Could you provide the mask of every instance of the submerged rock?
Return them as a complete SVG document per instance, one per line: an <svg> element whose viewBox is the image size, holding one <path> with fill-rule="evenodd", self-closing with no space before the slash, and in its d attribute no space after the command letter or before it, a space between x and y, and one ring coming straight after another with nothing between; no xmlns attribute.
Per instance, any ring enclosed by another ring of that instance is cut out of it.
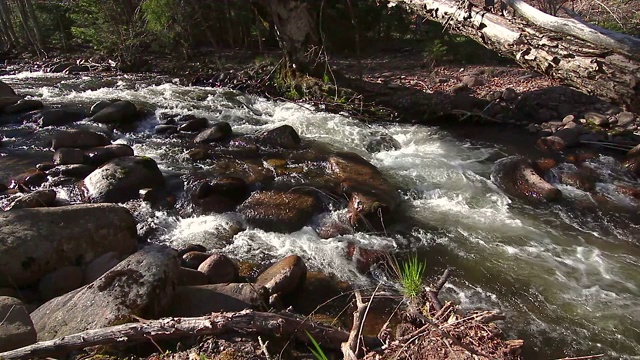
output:
<svg viewBox="0 0 640 360"><path fill-rule="evenodd" d="M519 198L538 201L542 200L551 201L555 201L560 199L562 194L560 190L546 181L543 177L536 169L535 165L530 161L522 157L515 156L511 156L500 160L495 163L492 171L491 178L495 184L509 195Z"/></svg>
<svg viewBox="0 0 640 360"><path fill-rule="evenodd" d="M312 217L320 208L320 204L316 197L312 195L300 192L291 191L287 192L275 191L259 191L253 193L248 199L239 206L238 212L245 216L249 224L268 231L285 232L291 232L299 230L310 221Z"/></svg>
<svg viewBox="0 0 640 360"><path fill-rule="evenodd" d="M115 205L98 204L94 205L77 205L52 208L24 209L0 213L0 287L7 286L24 287L35 283L44 275L67 265L82 265L109 251L114 251L122 255L129 254L135 250L137 241L136 224L134 218L127 209Z"/></svg>
<svg viewBox="0 0 640 360"><path fill-rule="evenodd" d="M90 202L125 202L139 197L139 190L147 188L160 188L164 187L164 178L156 163L153 159L146 157L130 156L115 159L107 163L93 172L85 178L81 185L85 195Z"/></svg>
<svg viewBox="0 0 640 360"><path fill-rule="evenodd" d="M179 267L176 252L166 247L150 245L133 254L92 283L75 291L51 300L38 308L31 314L40 342L88 330L95 329L137 321L136 317L155 319L165 312L171 302L177 283Z"/></svg>

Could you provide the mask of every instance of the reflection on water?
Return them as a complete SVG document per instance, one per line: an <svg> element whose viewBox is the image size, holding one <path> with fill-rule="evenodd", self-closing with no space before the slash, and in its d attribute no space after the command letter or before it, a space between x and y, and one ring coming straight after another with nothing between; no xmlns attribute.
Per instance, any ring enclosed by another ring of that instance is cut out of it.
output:
<svg viewBox="0 0 640 360"><path fill-rule="evenodd" d="M132 100L158 114L165 112L196 115L230 122L235 132L252 132L286 124L293 126L302 136L330 143L332 147L356 152L375 164L402 189L406 220L392 229L397 235L361 234L322 240L309 227L287 236L249 228L234 214L181 218L173 214L139 208L140 227L155 227L154 241L172 243L207 241L232 227L236 230L208 246L242 259L261 262L293 253L305 257L311 269L323 270L346 280L364 283L375 281L358 273L353 264L345 258L346 244L352 242L369 249L416 251L429 262L429 276L436 277L447 265L455 268L455 277L445 290L445 295L462 302L464 307L501 308L508 316L506 323L509 335L527 339L533 358L544 358L603 353L610 354L612 358L629 357L640 353L640 255L637 213L622 214L616 209L583 206L594 202L588 194L567 186L560 187L567 200L560 204L531 206L509 198L496 188L490 180L492 161L513 151L511 147L464 142L444 131L428 127L386 124L369 125L337 115L311 111L295 104L277 103L218 89L179 86L170 79L135 77L100 78L20 74L2 79L25 93L32 94L50 104L77 103L88 107L95 101L115 98ZM26 128L2 128L0 135L7 139L0 160L1 176L6 179L51 155L43 153L50 130ZM134 133L118 134L120 141L132 144L136 153L154 158L165 172L181 172L192 166L183 160L184 146L180 140L159 139L153 135L153 127L159 121L152 115ZM399 149L370 154L366 149L367 140L382 133L392 137L401 145ZM615 179L615 165L610 158L598 158L590 166L611 170ZM635 200L624 197L615 202L629 201L636 207ZM596 185L606 189L610 179Z"/></svg>

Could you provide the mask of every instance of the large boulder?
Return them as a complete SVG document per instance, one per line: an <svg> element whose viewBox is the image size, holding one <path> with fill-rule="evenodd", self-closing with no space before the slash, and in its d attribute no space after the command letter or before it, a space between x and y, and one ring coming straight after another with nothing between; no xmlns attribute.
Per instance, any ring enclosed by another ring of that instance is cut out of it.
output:
<svg viewBox="0 0 640 360"><path fill-rule="evenodd" d="M376 229L384 228L384 219L391 215L400 201L400 196L395 188L382 174L376 167L355 153L343 152L334 155L329 158L329 167L332 172L340 181L340 191L349 196L350 200L349 207L351 224L355 227L368 228L372 226Z"/></svg>
<svg viewBox="0 0 640 360"><path fill-rule="evenodd" d="M8 85L5 83L1 81L0 82L0 97L4 97L17 96L17 95L13 89Z"/></svg>
<svg viewBox="0 0 640 360"><path fill-rule="evenodd" d="M112 160L121 157L130 156L134 156L134 151L129 145L123 144L114 144L106 146L93 148L84 151L85 159L85 163L94 166L99 166Z"/></svg>
<svg viewBox="0 0 640 360"><path fill-rule="evenodd" d="M178 287L169 310L165 315L170 316L188 317L205 315L214 312L226 312L239 311L247 309L259 309L264 308L267 303L267 290L263 287L257 286L247 283L230 283L228 284L222 284L195 286L184 286Z"/></svg>
<svg viewBox="0 0 640 360"><path fill-rule="evenodd" d="M199 133L194 140L195 143L210 143L224 140L230 137L232 133L232 129L229 123L225 122L220 122L215 124L210 128Z"/></svg>
<svg viewBox="0 0 640 360"><path fill-rule="evenodd" d="M90 118L91 121L106 124L125 124L133 122L138 119L138 110L135 104L129 101L117 101L104 108Z"/></svg>
<svg viewBox="0 0 640 360"><path fill-rule="evenodd" d="M30 208L34 208L49 207L54 206L57 195L56 190L46 189L41 189L24 195L20 197L11 203L8 209L13 210Z"/></svg>
<svg viewBox="0 0 640 360"><path fill-rule="evenodd" d="M14 297L0 296L0 352L3 352L15 349L35 343L37 340L36 330L28 313L21 301Z"/></svg>
<svg viewBox="0 0 640 360"><path fill-rule="evenodd" d="M176 288L179 266L176 252L167 247L152 245L144 248L130 256L92 283L75 291L49 301L38 308L31 314L40 342L88 330L101 328L136 321L136 316L148 319L158 318L169 306Z"/></svg>
<svg viewBox="0 0 640 360"><path fill-rule="evenodd" d="M237 281L238 277L238 269L233 261L226 256L221 254L213 254L198 266L198 270L206 275L209 284L228 283Z"/></svg>
<svg viewBox="0 0 640 360"><path fill-rule="evenodd" d="M111 144L111 142L108 137L103 134L88 130L71 130L69 131L61 131L55 134L52 140L52 149L55 150L62 148L76 148L85 149L103 146Z"/></svg>
<svg viewBox="0 0 640 360"><path fill-rule="evenodd" d="M207 177L207 174L200 174L196 173L184 176L185 190L185 194L188 198L189 204L194 206L197 213L222 213L232 211L248 197L249 193L249 186L243 179L236 177L223 177L211 179Z"/></svg>
<svg viewBox="0 0 640 360"><path fill-rule="evenodd" d="M156 163L153 159L147 157L133 156L127 156L115 159L105 164L86 177L81 185L88 200L92 202L125 202L139 197L139 190L147 188L162 188L164 185L164 178Z"/></svg>
<svg viewBox="0 0 640 360"><path fill-rule="evenodd" d="M304 282L307 272L307 268L302 258L296 255L290 255L267 269L256 279L256 285L263 286L269 290L270 295L278 294L283 295L287 295Z"/></svg>
<svg viewBox="0 0 640 360"><path fill-rule="evenodd" d="M137 237L135 220L128 210L120 206L104 204L78 205L51 208L23 209L0 213L0 287L27 286L35 283L44 275L68 265L82 265L109 251L114 251L122 255L129 254L136 250Z"/></svg>
<svg viewBox="0 0 640 360"><path fill-rule="evenodd" d="M39 123L37 124L41 127L60 126L70 124L81 120L85 118L86 114L83 112L75 110L61 109L47 109L37 113L36 115L32 117L31 122Z"/></svg>
<svg viewBox="0 0 640 360"><path fill-rule="evenodd" d="M22 99L15 104L8 106L4 108L4 112L8 114L12 114L23 113L31 111L40 109L44 107L44 104L40 100L30 99Z"/></svg>
<svg viewBox="0 0 640 360"><path fill-rule="evenodd" d="M284 125L264 132L258 136L258 141L260 145L264 145L270 147L276 148L295 149L299 147L301 143L300 137L293 127L288 125Z"/></svg>
<svg viewBox="0 0 640 360"><path fill-rule="evenodd" d="M269 231L284 232L284 233L296 231L300 229L310 221L314 214L318 212L320 204L316 197L312 194L294 191L258 191L253 193L250 197L239 206L238 212L245 216L250 225Z"/></svg>
<svg viewBox="0 0 640 360"><path fill-rule="evenodd" d="M559 200L562 194L560 190L546 181L543 177L543 175L530 160L517 156L510 156L497 161L494 165L491 176L492 181L502 190L509 195L519 198L536 201L552 201Z"/></svg>

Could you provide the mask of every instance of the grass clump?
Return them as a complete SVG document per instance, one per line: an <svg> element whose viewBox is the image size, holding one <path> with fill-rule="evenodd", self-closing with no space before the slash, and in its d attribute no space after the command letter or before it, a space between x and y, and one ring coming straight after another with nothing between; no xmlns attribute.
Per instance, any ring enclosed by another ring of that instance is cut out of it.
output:
<svg viewBox="0 0 640 360"><path fill-rule="evenodd" d="M403 295L410 300L418 297L423 289L424 273L426 269L426 263L419 260L417 255L415 254L400 264L394 258L396 272L401 286Z"/></svg>
<svg viewBox="0 0 640 360"><path fill-rule="evenodd" d="M328 360L328 358L319 344L310 333L305 331L306 333L313 345L313 348L309 348L309 349L317 360Z"/></svg>

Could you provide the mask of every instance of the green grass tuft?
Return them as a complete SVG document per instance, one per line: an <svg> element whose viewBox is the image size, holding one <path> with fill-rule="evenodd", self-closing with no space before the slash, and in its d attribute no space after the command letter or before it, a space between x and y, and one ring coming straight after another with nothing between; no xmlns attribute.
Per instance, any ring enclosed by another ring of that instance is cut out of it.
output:
<svg viewBox="0 0 640 360"><path fill-rule="evenodd" d="M319 344L310 333L305 330L306 333L312 343L314 348L309 348L309 349L315 357L318 360L328 360L328 358Z"/></svg>
<svg viewBox="0 0 640 360"><path fill-rule="evenodd" d="M402 291L405 297L409 299L413 299L420 295L424 278L424 274L426 267L426 263L419 260L417 255L413 255L399 266L396 260L396 265L398 269L399 280L402 287Z"/></svg>

